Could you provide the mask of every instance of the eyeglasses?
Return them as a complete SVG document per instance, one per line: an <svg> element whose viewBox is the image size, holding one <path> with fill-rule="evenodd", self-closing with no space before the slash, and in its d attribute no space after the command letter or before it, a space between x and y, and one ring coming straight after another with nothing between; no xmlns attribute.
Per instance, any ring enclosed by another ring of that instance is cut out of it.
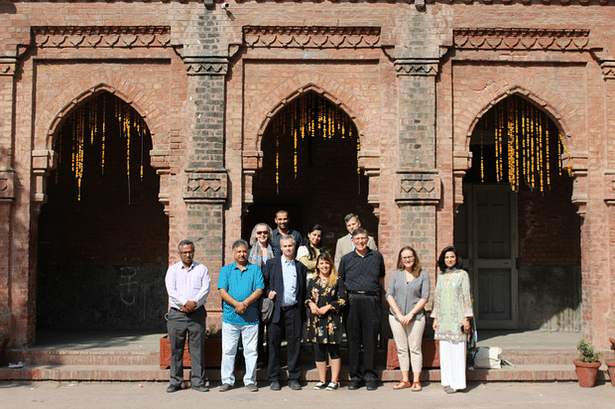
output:
<svg viewBox="0 0 615 409"><path fill-rule="evenodd" d="M270 233L267 231L257 231L256 234L259 235L267 235Z"/></svg>

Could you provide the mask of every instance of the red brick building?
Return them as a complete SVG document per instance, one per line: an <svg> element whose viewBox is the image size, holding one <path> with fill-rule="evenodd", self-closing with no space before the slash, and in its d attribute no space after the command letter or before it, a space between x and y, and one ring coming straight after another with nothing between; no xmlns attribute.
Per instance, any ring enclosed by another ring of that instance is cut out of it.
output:
<svg viewBox="0 0 615 409"><path fill-rule="evenodd" d="M214 283L221 265L231 262L230 244L261 220L272 224L275 209L288 208L294 229L304 232L313 223L325 225L325 244L331 248L344 231L343 215L355 211L376 239L390 270L394 268L399 247L409 244L417 248L425 268L434 276L438 251L455 242L471 275L479 328L577 330L600 347L615 333L615 187L615 39L610 28L615 17L610 0L398 1L199 1L1 1L0 6L0 310L16 347L33 344L37 329L56 330L131 328L162 329L166 298L162 279L167 265L178 260L176 244L186 237L197 243L197 259L209 267ZM220 300L214 290L207 303L211 323L219 320Z"/></svg>

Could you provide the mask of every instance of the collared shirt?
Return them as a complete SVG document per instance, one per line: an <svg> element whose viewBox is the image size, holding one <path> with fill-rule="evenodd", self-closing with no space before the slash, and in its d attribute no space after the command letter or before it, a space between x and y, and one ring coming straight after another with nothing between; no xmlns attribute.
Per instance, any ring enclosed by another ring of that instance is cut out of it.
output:
<svg viewBox="0 0 615 409"><path fill-rule="evenodd" d="M169 299L169 303L172 308L180 309L189 301L197 301L197 308L201 307L205 302L210 290L210 279L207 267L194 261L188 270L181 261L168 268L165 278L165 283Z"/></svg>
<svg viewBox="0 0 615 409"><path fill-rule="evenodd" d="M272 241L275 247L279 248L280 246L280 241L281 237L285 234L280 233L278 229L274 228L272 234ZM294 238L295 242L295 248L298 249L302 244L302 237L300 233L294 230L290 230L288 234L292 236Z"/></svg>
<svg viewBox="0 0 615 409"><path fill-rule="evenodd" d="M297 274L295 262L294 260L287 260L283 255L281 258L282 264L282 268L283 282L284 292L283 297L282 306L289 306L293 305L297 303Z"/></svg>
<svg viewBox="0 0 615 409"><path fill-rule="evenodd" d="M222 289L226 290L232 298L239 302L243 301L258 289L264 289L264 282L262 273L260 267L254 264L248 263L243 271L234 263L224 266L220 271L218 282L218 289ZM234 325L248 325L257 324L259 320L258 302L251 303L243 314L236 313L233 306L223 301L223 322Z"/></svg>
<svg viewBox="0 0 615 409"><path fill-rule="evenodd" d="M355 251L349 253L342 257L339 267L339 275L344 281L349 292L356 291L381 292L380 280L385 274L384 260L380 252L368 248L367 253L362 257Z"/></svg>

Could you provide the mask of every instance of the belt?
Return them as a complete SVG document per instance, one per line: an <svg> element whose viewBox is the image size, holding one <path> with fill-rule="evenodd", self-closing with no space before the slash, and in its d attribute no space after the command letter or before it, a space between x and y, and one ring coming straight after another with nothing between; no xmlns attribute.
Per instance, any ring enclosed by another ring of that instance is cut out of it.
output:
<svg viewBox="0 0 615 409"><path fill-rule="evenodd" d="M290 306L283 306L281 307L281 311L286 311L296 308L298 308L298 304L294 304Z"/></svg>
<svg viewBox="0 0 615 409"><path fill-rule="evenodd" d="M351 294L358 295L374 296L378 296L380 295L379 292L375 291L347 291Z"/></svg>

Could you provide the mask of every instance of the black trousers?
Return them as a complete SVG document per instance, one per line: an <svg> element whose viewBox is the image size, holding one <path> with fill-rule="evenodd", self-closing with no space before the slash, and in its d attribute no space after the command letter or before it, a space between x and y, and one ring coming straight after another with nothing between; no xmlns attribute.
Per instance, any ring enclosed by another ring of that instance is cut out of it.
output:
<svg viewBox="0 0 615 409"><path fill-rule="evenodd" d="M280 381L280 366L281 344L284 335L287 341L287 367L289 380L298 380L301 374L300 361L300 343L302 331L302 323L299 306L285 311L281 311L280 321L276 323L270 323L267 328L269 353L268 374L270 381Z"/></svg>
<svg viewBox="0 0 615 409"><path fill-rule="evenodd" d="M180 385L183 380L183 358L186 335L188 335L192 374L191 379L191 386L194 387L204 385L204 346L205 332L206 312L202 307L189 314L173 309L169 311L167 326L170 341L171 351L170 385Z"/></svg>
<svg viewBox="0 0 615 409"><path fill-rule="evenodd" d="M380 296L375 296L351 294L349 298L349 305L348 318L346 323L346 327L348 339L349 357L349 374L352 381L360 381L364 379L367 381L378 381L375 359L376 357L378 336L381 328L382 314L382 306ZM363 345L364 355L364 371L361 370L360 359L361 345Z"/></svg>

